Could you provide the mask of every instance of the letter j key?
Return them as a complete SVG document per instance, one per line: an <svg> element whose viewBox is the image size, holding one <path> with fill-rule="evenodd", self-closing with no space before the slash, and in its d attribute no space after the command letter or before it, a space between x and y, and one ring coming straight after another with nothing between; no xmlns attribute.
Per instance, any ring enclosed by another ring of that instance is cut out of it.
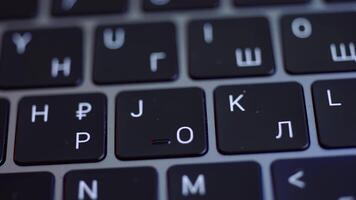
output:
<svg viewBox="0 0 356 200"><path fill-rule="evenodd" d="M225 154L263 152L298 150L304 149L309 145L308 136L308 131L302 87L296 83L274 83L272 84L246 85L226 86L219 87L215 91L215 99L216 127L219 151Z"/></svg>
<svg viewBox="0 0 356 200"><path fill-rule="evenodd" d="M119 159L127 160L130 159L140 159L170 157L197 156L204 154L207 149L207 138L206 121L204 99L204 93L201 89L195 88L187 88L181 89L122 92L117 96L116 125L116 154Z"/></svg>

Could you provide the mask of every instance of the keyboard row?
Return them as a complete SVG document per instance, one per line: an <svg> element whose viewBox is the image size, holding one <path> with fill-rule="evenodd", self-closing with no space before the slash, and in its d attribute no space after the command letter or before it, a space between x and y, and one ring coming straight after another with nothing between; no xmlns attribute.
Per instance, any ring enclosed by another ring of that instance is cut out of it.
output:
<svg viewBox="0 0 356 200"><path fill-rule="evenodd" d="M238 18L191 21L188 26L188 57L189 73L192 78L199 79L270 75L275 71L275 62L268 20L261 17L256 18ZM103 26L98 27L96 31L93 58L93 79L96 84L130 83L173 80L179 77L176 32L174 23L164 23L128 24ZM4 89L77 85L82 82L84 61L83 48L89 48L84 45L82 31L78 28L64 28L62 29L42 29L9 31L4 34L0 64L0 88ZM356 65L356 26L351 26L356 18L356 12L348 13L319 14L284 16L281 21L284 60L284 64L287 71L293 74L346 71L356 71Z"/></svg>
<svg viewBox="0 0 356 200"><path fill-rule="evenodd" d="M203 156L208 150L208 137L206 107L206 101L204 91L198 88L180 88L174 89L136 91L126 91L119 93L116 99L115 124L115 153L118 159L127 160ZM219 86L214 93L215 125L218 151L223 154L239 154L303 150L309 147L309 135L303 88L298 83L292 82L248 85ZM54 164L67 163L96 162L103 160L106 154L107 128L107 104L106 97L102 94L77 94L75 95L38 96L23 98L19 103L18 108L14 155L14 161L20 165ZM339 148L356 147L356 137L354 133L356 126L353 122L356 97L353 92L356 85L356 79L320 81L313 84L312 89L319 140L322 147L327 148ZM5 100L1 100L0 107L1 115L0 156L4 161L7 120L9 109L9 103Z"/></svg>
<svg viewBox="0 0 356 200"><path fill-rule="evenodd" d="M343 157L332 157L284 160L279 160L272 163L272 178L275 200L298 200L302 199L309 200L319 199L328 200L354 200L356 196L354 186L356 182L356 157L347 156ZM193 199L198 200L217 200L221 199L228 200L236 199L247 200L262 200L264 195L262 184L262 173L258 162L248 162L182 165L170 167L167 172L167 181L168 199L173 200ZM106 200L112 199L153 200L158 200L158 175L155 169L151 167L140 167L136 168L123 168L80 170L70 171L64 176L63 191L63 200L93 200L97 199ZM0 174L0 198L23 200L27 199L46 200L54 200L55 177L49 172L34 172L27 173Z"/></svg>
<svg viewBox="0 0 356 200"><path fill-rule="evenodd" d="M53 0L51 4L51 14L56 17L65 16L75 16L84 15L89 16L95 14L121 14L127 12L130 2L127 0L109 0L98 2L94 0ZM202 9L211 8L215 8L219 6L221 0L146 0L142 0L142 6L144 11L151 12L163 11L186 10ZM0 20L11 19L34 18L38 12L38 0L28 0L24 2L21 0L7 0L0 8ZM234 4L237 6L253 6L273 4L273 5L280 4L289 4L306 3L311 0L266 0L262 1L256 0L234 0ZM355 0L324 0L327 2L340 2L353 1Z"/></svg>

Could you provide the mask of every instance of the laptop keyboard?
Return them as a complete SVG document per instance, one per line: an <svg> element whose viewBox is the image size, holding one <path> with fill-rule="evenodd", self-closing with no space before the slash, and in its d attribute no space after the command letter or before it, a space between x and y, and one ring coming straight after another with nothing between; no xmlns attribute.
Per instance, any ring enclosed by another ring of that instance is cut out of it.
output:
<svg viewBox="0 0 356 200"><path fill-rule="evenodd" d="M108 200L112 199L183 200L216 200L220 199L267 200L322 199L329 200L356 200L356 158L355 114L356 58L356 1L348 0L109 0L102 1L85 0L11 0L0 6L0 200Z"/></svg>

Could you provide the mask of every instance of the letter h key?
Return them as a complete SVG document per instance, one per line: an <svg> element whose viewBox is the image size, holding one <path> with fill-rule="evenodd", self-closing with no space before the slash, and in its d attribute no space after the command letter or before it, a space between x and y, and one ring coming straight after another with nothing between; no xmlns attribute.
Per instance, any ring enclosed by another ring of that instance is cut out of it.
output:
<svg viewBox="0 0 356 200"><path fill-rule="evenodd" d="M100 94L83 94L79 95L66 95L31 97L26 97L21 100L19 104L16 134L15 156L14 161L20 165L66 163L84 162L101 160L105 156L106 120L106 99L104 95Z"/></svg>

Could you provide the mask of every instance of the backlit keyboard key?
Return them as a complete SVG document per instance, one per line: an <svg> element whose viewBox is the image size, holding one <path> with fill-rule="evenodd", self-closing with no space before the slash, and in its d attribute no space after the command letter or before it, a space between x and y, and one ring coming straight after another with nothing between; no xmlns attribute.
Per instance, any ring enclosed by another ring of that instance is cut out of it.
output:
<svg viewBox="0 0 356 200"><path fill-rule="evenodd" d="M184 89L177 89L124 92L119 94L117 98L116 109L116 154L119 159L137 159L158 158L191 156L198 156L204 154L207 150L207 136L204 92L197 88L186 88Z"/></svg>
<svg viewBox="0 0 356 200"><path fill-rule="evenodd" d="M215 103L216 125L218 144L218 149L225 154L230 154L277 151L300 150L307 148L308 144L308 131L303 92L302 87L296 83L274 83L272 84L246 85L226 86L218 87L215 91Z"/></svg>
<svg viewBox="0 0 356 200"><path fill-rule="evenodd" d="M300 15L286 16L281 19L282 26L283 46L285 66L287 71L294 74L309 73L334 72L343 71L352 71L356 70L356 26L353 25L356 19L356 12L350 13L332 13L318 14Z"/></svg>
<svg viewBox="0 0 356 200"><path fill-rule="evenodd" d="M82 170L71 171L66 174L64 180L64 200L80 200L85 199L92 200L96 199L105 200L119 199L132 200L158 200L158 182L157 173L153 168L147 167L142 167L138 168L130 168L108 169Z"/></svg>
<svg viewBox="0 0 356 200"><path fill-rule="evenodd" d="M99 161L104 158L106 151L106 97L101 94L82 94L78 95L53 96L31 97L27 97L22 99L19 104L15 146L15 162L22 165L41 164L71 163L78 162L92 162Z"/></svg>
<svg viewBox="0 0 356 200"><path fill-rule="evenodd" d="M178 67L176 43L176 34L175 26L171 23L148 23L146 24L134 24L110 26L103 26L98 28L96 34L96 41L94 67L94 81L99 84L116 83L132 83L150 81L167 81L175 79L178 74Z"/></svg>
<svg viewBox="0 0 356 200"><path fill-rule="evenodd" d="M82 44L83 46L81 29L73 28L64 28L62 29L46 29L28 30L10 31L6 32L3 38L2 52L0 62L0 87L5 89L18 88L47 87L52 86L65 86L76 85L80 83L82 79Z"/></svg>
<svg viewBox="0 0 356 200"><path fill-rule="evenodd" d="M299 159L283 160L275 161L272 166L273 179L275 195L275 200L286 200L284 199L293 200L312 200L316 199L331 200L352 200L356 199L356 192L355 188L356 180L356 157L350 157L334 157Z"/></svg>
<svg viewBox="0 0 356 200"><path fill-rule="evenodd" d="M350 79L346 80L341 80L319 81L312 85L316 119L319 137L319 140L322 146L326 148L349 147L356 147L356 134L355 136L356 125L355 121L356 115L354 111L356 108L356 96L355 92L356 84L356 79Z"/></svg>
<svg viewBox="0 0 356 200"><path fill-rule="evenodd" d="M243 18L239 19L204 20L194 21L189 24L189 72L192 77L197 79L235 77L259 75L268 75L274 72L274 58L270 35L269 24L265 18Z"/></svg>
<svg viewBox="0 0 356 200"><path fill-rule="evenodd" d="M240 163L223 163L205 164L185 165L173 166L168 171L168 184L169 200L218 200L222 199L227 200L262 200L261 170L259 165L254 162L242 162Z"/></svg>

